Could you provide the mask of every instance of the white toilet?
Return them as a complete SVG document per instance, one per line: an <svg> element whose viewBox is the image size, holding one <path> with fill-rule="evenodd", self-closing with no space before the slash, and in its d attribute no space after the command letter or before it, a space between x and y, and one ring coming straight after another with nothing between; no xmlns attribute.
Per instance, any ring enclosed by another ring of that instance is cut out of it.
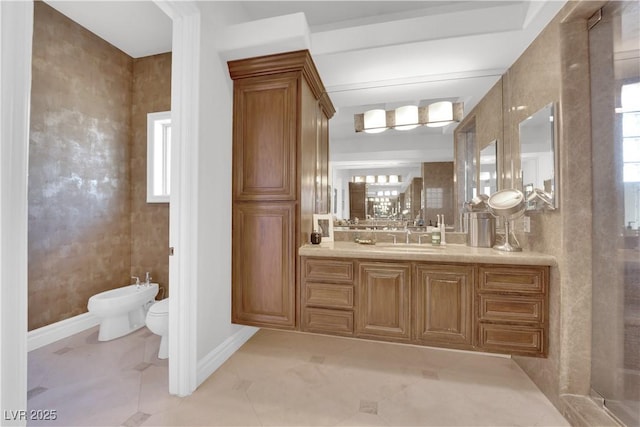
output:
<svg viewBox="0 0 640 427"><path fill-rule="evenodd" d="M161 336L160 346L158 354L158 359L164 359L168 358L168 319L169 299L167 298L157 302L150 307L147 313L146 320L146 325L151 332Z"/></svg>

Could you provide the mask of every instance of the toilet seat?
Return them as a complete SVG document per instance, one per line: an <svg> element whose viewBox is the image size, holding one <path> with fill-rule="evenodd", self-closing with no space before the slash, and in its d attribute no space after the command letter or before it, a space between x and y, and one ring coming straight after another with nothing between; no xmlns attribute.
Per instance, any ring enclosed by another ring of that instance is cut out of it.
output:
<svg viewBox="0 0 640 427"><path fill-rule="evenodd" d="M169 308L169 302L168 298L157 302L152 305L149 309L147 315L149 316L158 317L167 316Z"/></svg>

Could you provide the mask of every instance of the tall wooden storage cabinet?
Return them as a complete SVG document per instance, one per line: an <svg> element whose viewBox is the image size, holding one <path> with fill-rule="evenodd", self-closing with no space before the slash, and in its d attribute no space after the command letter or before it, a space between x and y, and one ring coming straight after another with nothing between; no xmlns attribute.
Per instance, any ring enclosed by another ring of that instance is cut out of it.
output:
<svg viewBox="0 0 640 427"><path fill-rule="evenodd" d="M239 324L294 329L298 326L299 260L297 248L308 241L312 228L312 213L328 213L330 197L328 183L328 120L336 113L307 50L228 62L231 77L234 81L233 156L232 274L232 321Z"/></svg>

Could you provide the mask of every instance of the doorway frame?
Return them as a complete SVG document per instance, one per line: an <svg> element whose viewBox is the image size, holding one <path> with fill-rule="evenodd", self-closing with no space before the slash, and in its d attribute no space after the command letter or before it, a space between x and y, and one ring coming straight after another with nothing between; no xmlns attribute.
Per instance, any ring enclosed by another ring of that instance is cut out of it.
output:
<svg viewBox="0 0 640 427"><path fill-rule="evenodd" d="M169 393L178 396L188 396L197 388L197 333L198 209L199 84L200 56L200 10L194 1L164 0L154 0L155 4L172 19L172 68L171 89L172 139L172 176L170 201L169 270Z"/></svg>
<svg viewBox="0 0 640 427"><path fill-rule="evenodd" d="M0 2L0 111L0 409L3 416L2 425L25 425L26 419L26 410L27 400L27 360L28 248L27 244L28 238L28 171L33 15L33 2ZM5 415L9 411L14 411L7 420Z"/></svg>
<svg viewBox="0 0 640 427"><path fill-rule="evenodd" d="M27 401L28 231L28 166L33 22L33 2L0 2L0 113L0 361L0 411L26 411ZM156 5L173 20L172 110L177 123L174 133L173 162L174 169L170 213L170 246L174 247L176 254L170 258L170 276L171 290L169 330L172 337L169 341L169 393L183 397L190 394L197 388L197 218L198 173L197 159L199 115L200 11L194 1L156 0ZM25 425L26 419L4 420L2 424Z"/></svg>

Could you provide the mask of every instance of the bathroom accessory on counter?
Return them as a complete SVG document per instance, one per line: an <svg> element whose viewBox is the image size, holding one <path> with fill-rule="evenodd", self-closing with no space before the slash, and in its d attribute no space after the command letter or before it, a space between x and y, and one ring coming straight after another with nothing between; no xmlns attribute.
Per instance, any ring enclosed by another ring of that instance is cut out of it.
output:
<svg viewBox="0 0 640 427"><path fill-rule="evenodd" d="M159 286L156 282L148 285L140 285L139 280L136 276L136 284L130 285L98 293L88 299L88 311L100 318L100 323L98 341L105 341L111 340L128 334L144 326L146 313L149 306L153 301L159 290Z"/></svg>
<svg viewBox="0 0 640 427"><path fill-rule="evenodd" d="M444 215L440 215L440 219L439 224L440 224L441 244L442 246L446 245L446 225Z"/></svg>
<svg viewBox="0 0 640 427"><path fill-rule="evenodd" d="M432 229L431 235L432 241L432 245L436 246L440 246L441 242L441 237L440 224L438 223L436 227ZM439 215L438 217L438 222L439 220Z"/></svg>
<svg viewBox="0 0 640 427"><path fill-rule="evenodd" d="M313 214L313 229L321 233L322 237L321 240L325 242L334 242L333 217L331 214Z"/></svg>
<svg viewBox="0 0 640 427"><path fill-rule="evenodd" d="M522 250L517 240L511 231L510 222L520 217L524 214L526 207L526 202L523 193L516 189L505 189L497 192L491 195L488 200L489 211L496 217L503 217L505 226L504 239L504 243L499 245L494 246L494 249L510 252L517 252ZM510 240L514 240L514 245L511 244Z"/></svg>
<svg viewBox="0 0 640 427"><path fill-rule="evenodd" d="M316 230L315 230L311 233L310 238L311 245L312 244L320 244L322 239L322 234Z"/></svg>
<svg viewBox="0 0 640 427"><path fill-rule="evenodd" d="M478 247L491 248L495 243L495 217L490 212L484 211L486 212L468 212L468 222L467 245L473 247Z"/></svg>
<svg viewBox="0 0 640 427"><path fill-rule="evenodd" d="M552 195L539 188L534 188L528 195L526 200L527 202L527 209L530 209L538 211L545 210L555 210L555 207Z"/></svg>

